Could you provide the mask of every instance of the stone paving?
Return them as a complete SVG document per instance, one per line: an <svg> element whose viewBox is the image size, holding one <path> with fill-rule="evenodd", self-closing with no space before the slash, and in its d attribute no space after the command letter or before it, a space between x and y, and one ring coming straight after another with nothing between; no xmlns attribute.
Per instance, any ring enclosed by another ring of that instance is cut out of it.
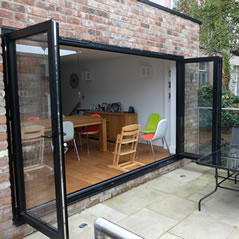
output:
<svg viewBox="0 0 239 239"><path fill-rule="evenodd" d="M69 218L70 239L94 239L93 226L94 220L98 217L102 217L123 227L139 235L146 239L239 239L239 193L227 190L220 189L213 195L203 202L201 212L198 211L197 202L203 196L214 189L214 170L209 168L191 163L181 168L180 168L113 198L87 209L81 213L74 215ZM47 238L38 232L24 238L27 239L40 239ZM83 229L78 226L84 223L88 224Z"/></svg>

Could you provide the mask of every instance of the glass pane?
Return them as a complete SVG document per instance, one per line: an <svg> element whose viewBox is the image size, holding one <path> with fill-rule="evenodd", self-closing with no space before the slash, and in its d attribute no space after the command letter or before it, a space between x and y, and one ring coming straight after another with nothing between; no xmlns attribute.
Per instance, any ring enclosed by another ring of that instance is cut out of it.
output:
<svg viewBox="0 0 239 239"><path fill-rule="evenodd" d="M212 140L212 120L213 92L213 62L205 62L207 71L207 72L203 74L207 74L207 82L201 86L200 77L200 63L189 63L185 64L185 121L184 128L185 126L184 141L184 151L187 152L202 155L211 152Z"/></svg>
<svg viewBox="0 0 239 239"><path fill-rule="evenodd" d="M227 86L224 81L223 87L224 85L222 92L222 103L221 124L221 141L223 145L228 144L235 145L235 144L239 145L239 137L235 136L238 135L239 121L239 88L238 90L239 84L239 67L235 66L234 66L228 86Z"/></svg>
<svg viewBox="0 0 239 239"><path fill-rule="evenodd" d="M51 124L50 101L49 93L50 94L48 73L48 61L47 34L40 34L35 36L16 41L17 73L19 92L19 97L21 128L22 150L23 154L24 176L26 199L26 204L27 212L35 217L43 219L43 218L47 213L54 223L56 218L55 189L52 142L52 140L41 136L51 135ZM48 214L53 213L51 218Z"/></svg>
<svg viewBox="0 0 239 239"><path fill-rule="evenodd" d="M204 165L217 167L219 168L233 170L238 172L239 170L239 147L234 145L232 145L224 147L217 151L204 157L200 158L199 163L200 164Z"/></svg>
<svg viewBox="0 0 239 239"><path fill-rule="evenodd" d="M199 63L199 66L200 70L207 70L207 62L203 62Z"/></svg>

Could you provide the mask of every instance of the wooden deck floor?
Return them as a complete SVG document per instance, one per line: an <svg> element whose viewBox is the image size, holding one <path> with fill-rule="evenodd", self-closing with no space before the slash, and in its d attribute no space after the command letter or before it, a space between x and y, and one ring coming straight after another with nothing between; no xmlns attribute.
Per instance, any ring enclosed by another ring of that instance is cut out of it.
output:
<svg viewBox="0 0 239 239"><path fill-rule="evenodd" d="M98 149L98 142L95 140L91 140L89 144L90 146L90 152L89 155L84 144L81 152L79 148L80 161L77 160L76 154L72 146L69 151L65 155L66 178L66 182L67 194L87 187L122 174L124 172L108 167L108 165L112 164L113 158L112 152L114 151L115 143L108 143L108 152L100 152ZM137 159L136 160L144 164L148 164L153 162L153 157L149 145L143 144L139 144L138 147ZM168 156L168 151L160 147L154 147L156 155L158 160L162 159ZM121 162L123 162L129 158L126 155L125 158L121 157Z"/></svg>

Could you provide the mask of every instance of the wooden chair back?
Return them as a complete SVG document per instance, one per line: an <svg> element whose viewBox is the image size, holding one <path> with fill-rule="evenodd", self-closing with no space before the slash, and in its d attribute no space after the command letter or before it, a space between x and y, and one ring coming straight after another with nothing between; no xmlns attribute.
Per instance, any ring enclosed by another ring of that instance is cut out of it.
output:
<svg viewBox="0 0 239 239"><path fill-rule="evenodd" d="M34 125L30 126L27 126L22 128L21 132L22 136L22 140L24 141L26 140L30 140L28 141L33 140L39 138L41 138L41 136L44 136L45 131L45 127L40 125Z"/></svg>
<svg viewBox="0 0 239 239"><path fill-rule="evenodd" d="M44 167L43 161L44 153L44 138L41 136L44 136L45 132L45 127L40 125L30 125L32 126L28 126L24 127L21 129L22 143L26 145L27 144L35 144L37 143L39 150L39 155L37 155L37 160L32 158L29 160L33 160L33 161L30 166L25 166L24 168L24 172L37 169ZM23 160L26 161L30 159L27 157Z"/></svg>
<svg viewBox="0 0 239 239"><path fill-rule="evenodd" d="M140 125L138 124L133 124L131 125L130 125L122 127L121 133L120 136L121 140L126 139L129 141L130 141L131 138L132 142L135 142L136 138L138 140L140 128ZM127 142L129 143L131 142Z"/></svg>
<svg viewBox="0 0 239 239"><path fill-rule="evenodd" d="M118 134L117 137L116 142L115 149L113 153L114 155L113 160L113 164L108 166L125 172L126 172L130 170L131 167L138 166L143 166L144 164L135 161L137 148L140 126L139 124L133 124L126 126L122 127L121 134ZM129 160L123 163L120 163L120 156L124 156L126 155L130 155Z"/></svg>

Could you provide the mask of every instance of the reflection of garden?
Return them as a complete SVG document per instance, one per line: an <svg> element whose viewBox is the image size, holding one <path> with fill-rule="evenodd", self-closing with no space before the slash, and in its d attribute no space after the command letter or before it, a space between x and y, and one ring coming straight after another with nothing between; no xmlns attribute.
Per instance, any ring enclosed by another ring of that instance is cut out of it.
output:
<svg viewBox="0 0 239 239"><path fill-rule="evenodd" d="M222 91L222 110L221 114L222 142L228 143L230 139L231 132L231 128L234 127L239 126L239 96L234 95L230 90L223 88ZM209 132L208 138L211 138L212 118L213 91L213 86L206 84L199 88L198 93L199 120L200 128L204 129L204 133L202 134L203 138L199 141L205 142L206 138L206 132Z"/></svg>

